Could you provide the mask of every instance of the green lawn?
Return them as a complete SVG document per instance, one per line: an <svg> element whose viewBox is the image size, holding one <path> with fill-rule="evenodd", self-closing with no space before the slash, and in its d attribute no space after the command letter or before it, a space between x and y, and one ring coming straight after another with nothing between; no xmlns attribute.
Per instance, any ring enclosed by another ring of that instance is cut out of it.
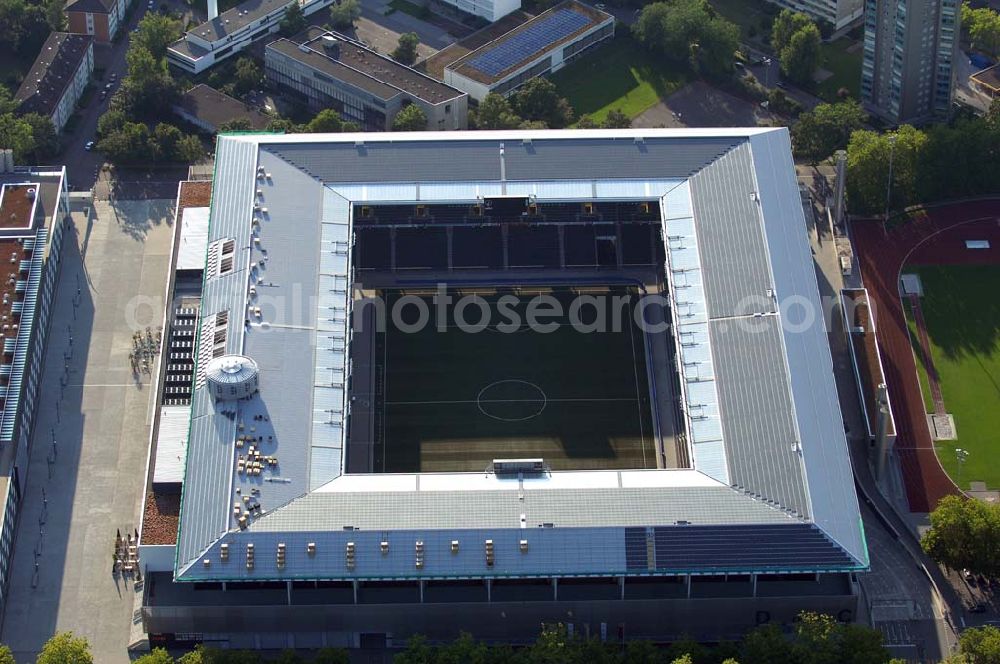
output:
<svg viewBox="0 0 1000 664"><path fill-rule="evenodd" d="M990 489L1000 488L1000 370L1000 301L995 294L1000 291L1000 266L916 266L905 269L920 274L925 294L921 302L931 341L931 354L940 378L946 408L955 418L958 440L935 443L940 461L950 476L967 489L970 481L984 481ZM926 371L917 353L917 365L926 408L931 409ZM955 449L961 447L969 452L960 474ZM912 321L908 321L914 339Z"/></svg>
<svg viewBox="0 0 1000 664"><path fill-rule="evenodd" d="M860 95L860 82L862 61L863 57L862 50L858 49L852 53L846 49L856 42L843 38L831 43L822 43L821 48L821 62L820 67L833 73L834 75L816 86L816 92L818 96L829 102L834 102L838 101L837 93L840 88L846 88L856 100Z"/></svg>
<svg viewBox="0 0 1000 664"><path fill-rule="evenodd" d="M656 468L649 395L638 388L647 385L641 330L628 322L617 331L606 317L605 331L584 332L573 328L568 317L548 316L545 323L558 322L560 327L543 333L528 326L532 295L524 292L522 299L504 312L497 304L501 294L477 295L490 313L491 327L474 332L460 328L454 316L446 314L417 330L401 329L394 319L374 356L383 358L384 394L379 397L384 443L375 447L375 472L448 472L481 471L495 458L543 458L555 469ZM570 310L573 293L558 289L550 294L561 303L563 312ZM622 296L624 289L606 293L608 298ZM395 303L400 294L392 292L386 305ZM429 311L437 311L429 298L424 298ZM507 327L515 316L522 326ZM463 313L463 320L474 321L478 318Z"/></svg>
<svg viewBox="0 0 1000 664"><path fill-rule="evenodd" d="M617 38L551 76L561 95L567 98L579 118L587 114L600 123L610 110L619 109L629 117L634 118L687 83L684 74L674 70L667 64L654 58L629 38Z"/></svg>

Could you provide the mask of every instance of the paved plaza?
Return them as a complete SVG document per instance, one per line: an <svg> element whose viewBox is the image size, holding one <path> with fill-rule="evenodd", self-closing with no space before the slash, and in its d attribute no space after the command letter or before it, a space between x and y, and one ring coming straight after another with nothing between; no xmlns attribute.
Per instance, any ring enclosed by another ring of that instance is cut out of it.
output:
<svg viewBox="0 0 1000 664"><path fill-rule="evenodd" d="M172 226L172 200L145 201L98 201L88 220L83 212L72 213L76 232L67 234L45 359L39 406L15 547L7 607L0 640L12 647L18 662L31 662L44 642L56 631L70 630L89 639L95 661L104 664L128 662L126 651L135 590L131 582L112 575L112 554L116 528L124 532L138 527L151 417L149 376L134 377L129 362L134 327L161 326Z"/></svg>

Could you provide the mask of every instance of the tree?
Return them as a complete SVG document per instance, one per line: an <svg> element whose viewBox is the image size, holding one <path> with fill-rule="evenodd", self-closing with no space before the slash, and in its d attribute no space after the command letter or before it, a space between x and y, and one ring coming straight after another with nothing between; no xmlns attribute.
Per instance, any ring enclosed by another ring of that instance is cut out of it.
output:
<svg viewBox="0 0 1000 664"><path fill-rule="evenodd" d="M780 68L783 74L793 81L802 84L809 84L819 64L821 37L818 27L811 23L792 34L788 44L779 53Z"/></svg>
<svg viewBox="0 0 1000 664"><path fill-rule="evenodd" d="M791 643L786 639L777 625L768 624L757 628L749 633L744 639L741 648L740 662L744 664L794 664L795 660Z"/></svg>
<svg viewBox="0 0 1000 664"><path fill-rule="evenodd" d="M245 57L241 57L236 61L233 79L234 90L238 96L244 95L259 86L263 78L263 74L259 66L251 58Z"/></svg>
<svg viewBox="0 0 1000 664"><path fill-rule="evenodd" d="M128 120L123 110L111 108L98 119L97 128L97 134L98 138L102 138L120 130Z"/></svg>
<svg viewBox="0 0 1000 664"><path fill-rule="evenodd" d="M9 647L5 645L0 645L0 664L16 664L13 654Z"/></svg>
<svg viewBox="0 0 1000 664"><path fill-rule="evenodd" d="M961 5L961 25L967 32L974 48L985 52L995 57L1000 54L1000 14L988 7L974 9L966 2Z"/></svg>
<svg viewBox="0 0 1000 664"><path fill-rule="evenodd" d="M36 664L93 664L93 658L89 651L89 645L86 639L75 637L72 632L62 632L56 634L46 642L36 660Z"/></svg>
<svg viewBox="0 0 1000 664"><path fill-rule="evenodd" d="M419 43L419 38L417 34L413 32L400 34L396 49L391 53L391 57L402 64L411 65L416 61L418 55L417 51L417 47Z"/></svg>
<svg viewBox="0 0 1000 664"><path fill-rule="evenodd" d="M4 85L0 84L0 115L5 115L9 113L15 113L18 105L14 100L10 90Z"/></svg>
<svg viewBox="0 0 1000 664"><path fill-rule="evenodd" d="M1000 664L1000 629L994 626L976 627L964 630L959 638L959 655L961 659L957 660L954 664Z"/></svg>
<svg viewBox="0 0 1000 664"><path fill-rule="evenodd" d="M65 29L67 21L65 13L65 4L64 0L44 0L43 5L48 26L53 31L59 32Z"/></svg>
<svg viewBox="0 0 1000 664"><path fill-rule="evenodd" d="M158 162L175 161L177 154L177 146L184 134L175 126L164 123L160 123L156 125L150 139L150 151L153 161Z"/></svg>
<svg viewBox="0 0 1000 664"><path fill-rule="evenodd" d="M102 138L98 143L97 147L112 162L135 163L152 160L152 155L150 150L149 131L144 123L126 122L121 129Z"/></svg>
<svg viewBox="0 0 1000 664"><path fill-rule="evenodd" d="M511 99L511 106L522 118L533 121L543 121L548 128L558 129L565 127L573 121L574 113L567 100L559 95L555 86L548 78L538 77L530 80L515 93Z"/></svg>
<svg viewBox="0 0 1000 664"><path fill-rule="evenodd" d="M332 24L335 28L342 29L353 27L354 24L361 15L361 6L359 0L340 0L330 5L330 19Z"/></svg>
<svg viewBox="0 0 1000 664"><path fill-rule="evenodd" d="M303 12L298 2L293 2L287 8L284 15L279 24L279 31L282 36L289 37L294 35L305 29L307 22Z"/></svg>
<svg viewBox="0 0 1000 664"><path fill-rule="evenodd" d="M162 117L165 109L169 109L170 105L179 94L178 86L171 75L165 58L156 58L150 50L141 45L135 44L130 47L126 54L128 73L122 87L122 92L128 111L135 115L153 118Z"/></svg>
<svg viewBox="0 0 1000 664"><path fill-rule="evenodd" d="M149 653L140 657L133 662L133 664L174 664L174 658L164 649L160 648L156 648ZM2 664L2 660L0 660L0 664Z"/></svg>
<svg viewBox="0 0 1000 664"><path fill-rule="evenodd" d="M324 109L317 114L310 122L306 124L304 131L308 133L337 133L343 131L343 121L339 114L333 109Z"/></svg>
<svg viewBox="0 0 1000 664"><path fill-rule="evenodd" d="M286 118L279 117L271 119L266 128L267 131L277 133L296 133L300 130L297 124Z"/></svg>
<svg viewBox="0 0 1000 664"><path fill-rule="evenodd" d="M792 36L801 30L809 26L814 24L811 18L806 14L788 9L783 9L774 20L771 29L771 43L775 52L779 54L783 50L790 44Z"/></svg>
<svg viewBox="0 0 1000 664"><path fill-rule="evenodd" d="M932 559L952 569L967 569L976 574L983 574L991 577L1000 574L1000 505L986 503L982 501L965 499L957 496L947 496L940 501L930 516L931 527L926 531L921 541L922 548Z"/></svg>
<svg viewBox="0 0 1000 664"><path fill-rule="evenodd" d="M614 109L608 112L602 125L606 128L630 128L632 125L632 120L623 112L619 109Z"/></svg>
<svg viewBox="0 0 1000 664"><path fill-rule="evenodd" d="M424 111L420 107L415 104L409 104L402 109L394 118L392 126L393 131L422 131L427 129L427 117Z"/></svg>
<svg viewBox="0 0 1000 664"><path fill-rule="evenodd" d="M138 46L147 49L156 60L165 57L169 45L181 38L181 23L167 14L155 12L147 12L138 23L136 31L130 38L130 47Z"/></svg>
<svg viewBox="0 0 1000 664"><path fill-rule="evenodd" d="M489 93L480 103L477 109L472 112L472 123L476 128L489 130L517 128L521 123L522 119L513 111L507 99L497 93Z"/></svg>
<svg viewBox="0 0 1000 664"><path fill-rule="evenodd" d="M863 214L881 214L885 206L888 183L888 166L891 153L893 165L890 209L899 209L920 200L932 200L932 198L918 198L917 179L919 161L927 142L927 135L909 125L903 125L894 134L895 144L890 140L889 135L864 130L853 132L848 146L847 196L852 212Z"/></svg>
<svg viewBox="0 0 1000 664"><path fill-rule="evenodd" d="M217 128L217 133L221 134L224 133L244 131L248 131L252 129L252 124L248 118L242 117L238 117L224 123Z"/></svg>
<svg viewBox="0 0 1000 664"><path fill-rule="evenodd" d="M346 650L333 648L323 648L318 651L313 659L312 664L349 664L350 660L349 654Z"/></svg>
<svg viewBox="0 0 1000 664"><path fill-rule="evenodd" d="M28 3L23 0L0 0L0 34L5 42L10 45L10 51L16 51L23 50L31 52L38 51L52 30L48 22L48 8L40 4Z"/></svg>
<svg viewBox="0 0 1000 664"><path fill-rule="evenodd" d="M713 11L706 0L673 0L669 2L655 2L644 7L633 29L633 33L641 44L669 61L686 66L693 71L713 76L720 76L731 72L739 40L739 28Z"/></svg>
<svg viewBox="0 0 1000 664"><path fill-rule="evenodd" d="M835 150L845 148L853 132L862 128L868 116L857 101L849 100L833 104L819 104L813 110L800 114L798 123L792 129L793 146L797 155L810 158L815 163L831 155Z"/></svg>
<svg viewBox="0 0 1000 664"><path fill-rule="evenodd" d="M42 163L56 155L59 150L59 137L50 117L36 113L30 113L22 116L22 120L28 123L31 127L35 145L31 159L34 163Z"/></svg>
<svg viewBox="0 0 1000 664"><path fill-rule="evenodd" d="M175 147L175 151L174 160L181 163L193 163L198 161L204 157L205 153L204 147L198 137L192 134L188 134L179 139Z"/></svg>
<svg viewBox="0 0 1000 664"><path fill-rule="evenodd" d="M18 118L11 113L0 116L0 148L12 149L15 162L25 163L34 152L36 147L31 124L22 118Z"/></svg>

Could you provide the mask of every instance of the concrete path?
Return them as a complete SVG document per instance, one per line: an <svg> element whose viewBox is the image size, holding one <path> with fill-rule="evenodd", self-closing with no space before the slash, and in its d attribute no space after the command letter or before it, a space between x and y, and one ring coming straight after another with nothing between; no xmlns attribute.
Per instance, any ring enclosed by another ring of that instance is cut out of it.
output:
<svg viewBox="0 0 1000 664"><path fill-rule="evenodd" d="M128 360L134 328L161 325L171 235L172 201L120 201L114 210L101 200L89 222L77 212L73 216L77 233L66 238L43 372L42 399L34 430L24 498L16 539L8 601L1 640L13 649L18 662L33 662L37 651L55 631L71 630L89 640L96 663L106 664L127 663L126 647L133 613L134 587L110 574L115 531L137 528L147 454L151 405L148 377L135 381ZM54 436L58 446L55 462L47 463ZM62 384L66 363L69 371L65 389ZM72 357L66 358L72 332ZM34 565L39 564L35 588Z"/></svg>

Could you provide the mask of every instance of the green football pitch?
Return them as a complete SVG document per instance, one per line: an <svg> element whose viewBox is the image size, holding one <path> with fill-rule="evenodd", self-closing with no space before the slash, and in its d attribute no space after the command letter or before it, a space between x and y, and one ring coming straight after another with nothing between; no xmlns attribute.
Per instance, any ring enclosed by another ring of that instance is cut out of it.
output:
<svg viewBox="0 0 1000 664"><path fill-rule="evenodd" d="M491 325L477 332L460 329L448 315L439 327L433 320L418 331L401 329L390 322L379 346L384 379L379 416L384 439L375 448L375 472L428 472L483 471L494 458L543 458L552 469L656 468L643 335L629 315L617 331L608 323L605 331L581 332L568 323L569 293L552 293L563 305L563 316L541 318L553 331L532 330L526 324L501 328L502 319L496 306L500 293L474 294L491 312ZM510 308L523 323L529 294L521 294L521 303ZM464 320L479 321L479 306L469 306ZM389 311L401 294L386 293ZM428 297L420 296L434 312Z"/></svg>
<svg viewBox="0 0 1000 664"><path fill-rule="evenodd" d="M967 490L973 481L985 482L989 489L1000 489L1000 438L996 435L1000 428L1000 298L1000 266L959 265L955 266L907 266L903 271L919 273L924 292L921 305L931 346L931 357L938 374L946 411L954 416L957 440L937 441L935 446L942 465L955 482ZM914 348L919 377L927 411L933 412L926 366L922 361L912 314L907 306L907 319ZM960 462L957 449L966 450L964 461Z"/></svg>

